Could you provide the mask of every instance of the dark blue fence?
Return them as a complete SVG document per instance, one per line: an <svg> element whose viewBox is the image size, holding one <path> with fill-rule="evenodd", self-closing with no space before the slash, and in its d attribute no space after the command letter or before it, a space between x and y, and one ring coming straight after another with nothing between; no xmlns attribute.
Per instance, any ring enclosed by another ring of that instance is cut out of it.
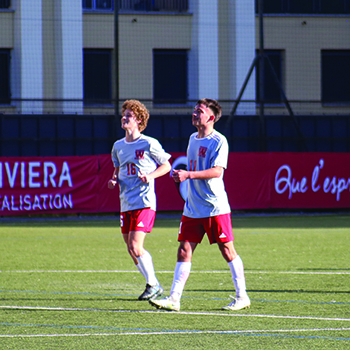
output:
<svg viewBox="0 0 350 350"><path fill-rule="evenodd" d="M112 131L115 129L114 122L114 117L109 116L71 115L0 115L0 156L60 156L83 155L91 155L102 154L110 152L111 146L115 136Z"/></svg>
<svg viewBox="0 0 350 350"><path fill-rule="evenodd" d="M0 156L56 156L93 155L109 153L115 140L124 137L124 132L120 127L120 118L109 115L9 115L3 114L0 118ZM296 116L292 118L288 116L265 116L263 121L257 116L236 116L232 117L223 116L215 128L227 137L231 152L350 152L350 116ZM189 135L195 131L191 121L191 115L152 115L144 134L157 138L168 152L186 152Z"/></svg>

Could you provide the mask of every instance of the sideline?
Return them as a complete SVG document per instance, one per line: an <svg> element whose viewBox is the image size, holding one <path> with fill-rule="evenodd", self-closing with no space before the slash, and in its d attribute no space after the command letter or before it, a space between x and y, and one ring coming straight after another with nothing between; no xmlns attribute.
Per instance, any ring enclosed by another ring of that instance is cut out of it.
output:
<svg viewBox="0 0 350 350"><path fill-rule="evenodd" d="M139 272L136 270L0 270L0 273L134 273L138 274ZM314 275L349 275L350 271L288 271L263 271L245 270L245 274L291 274ZM202 271L194 270L190 273L197 274L228 274L231 272L228 270L224 270L206 271ZM156 271L156 273L163 274L173 274L175 271Z"/></svg>
<svg viewBox="0 0 350 350"><path fill-rule="evenodd" d="M313 336L286 335L278 334L249 333L232 332L216 331L184 331L182 332L176 331L172 332L139 332L117 333L103 333L65 334L35 334L29 335L25 334L19 335L0 335L0 338L27 338L50 337L87 337L96 336L127 336L144 335L148 336L153 335L186 334L220 334L235 335L244 336L275 337L286 338L309 339L337 340L342 340L349 341L350 338L340 337Z"/></svg>
<svg viewBox="0 0 350 350"><path fill-rule="evenodd" d="M119 332L113 333L104 333L100 332L94 333L65 333L61 334L57 333L51 334L19 334L13 335L5 334L0 334L0 338L24 338L47 337L74 337L97 336L109 336L148 335L183 334L217 334L228 335L251 336L278 337L289 338L339 340L350 340L350 338L342 337L296 335L280 334L284 333L315 332L345 331L350 330L350 328L333 328L291 329L253 330L229 330L225 331L211 330L158 330L142 329L138 328L134 329L128 329L129 331L125 332L126 328L108 327L71 326L47 325L23 324L10 324L2 323L1 325L9 326L42 327L86 329L101 329L119 330ZM270 334L272 333L278 333L276 334Z"/></svg>
<svg viewBox="0 0 350 350"><path fill-rule="evenodd" d="M332 321L345 321L350 322L350 318L323 317L311 316L301 316L279 315L253 314L248 314L208 312L194 312L178 311L178 312L158 310L153 311L147 310L138 310L116 309L106 309L84 308L75 308L53 307L20 306L10 305L0 305L0 309L25 310L55 311L71 311L94 312L104 312L127 313L132 313L155 314L159 315L163 314L182 315L207 316L234 317L264 318L287 319L309 320Z"/></svg>
<svg viewBox="0 0 350 350"><path fill-rule="evenodd" d="M112 221L119 220L120 212L115 213L83 214L53 214L21 216L0 216L0 225L5 223L28 222L38 222L67 221ZM243 217L270 217L293 216L346 216L350 215L350 209L339 208L334 210L330 209L306 209L276 210L272 209L268 210L232 210L231 215L232 218ZM175 212L157 211L156 219L173 219L181 221L182 211Z"/></svg>

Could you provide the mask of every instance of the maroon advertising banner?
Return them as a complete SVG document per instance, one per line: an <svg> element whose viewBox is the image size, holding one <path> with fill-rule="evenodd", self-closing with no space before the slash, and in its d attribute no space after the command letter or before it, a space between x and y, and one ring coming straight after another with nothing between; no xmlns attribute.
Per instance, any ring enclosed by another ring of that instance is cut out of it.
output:
<svg viewBox="0 0 350 350"><path fill-rule="evenodd" d="M230 153L228 165L224 175L225 184L232 210L248 209L289 208L350 208L350 154L342 153ZM68 157L0 157L0 216L71 213L98 213L119 212L119 189L109 190L106 185L113 172L113 165L109 155ZM169 174L156 180L157 205L158 211L173 211L182 210L184 204ZM172 153L172 164L185 163L184 153Z"/></svg>
<svg viewBox="0 0 350 350"><path fill-rule="evenodd" d="M224 176L226 189L232 209L302 208L350 208L350 154L342 153L230 153L228 167Z"/></svg>
<svg viewBox="0 0 350 350"><path fill-rule="evenodd" d="M273 208L350 208L350 154L338 153L273 153L270 157L271 180L272 182L270 206Z"/></svg>
<svg viewBox="0 0 350 350"><path fill-rule="evenodd" d="M25 157L17 158L13 157L5 158L0 158L0 215L16 215L58 213L93 212L97 209L97 196L99 180L99 166L97 157L85 156L87 157Z"/></svg>

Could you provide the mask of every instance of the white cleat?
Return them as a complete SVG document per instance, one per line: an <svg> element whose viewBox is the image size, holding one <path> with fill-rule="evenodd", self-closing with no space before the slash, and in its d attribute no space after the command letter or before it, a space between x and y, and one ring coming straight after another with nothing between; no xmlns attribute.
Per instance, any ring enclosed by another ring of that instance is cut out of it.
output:
<svg viewBox="0 0 350 350"><path fill-rule="evenodd" d="M222 310L238 311L238 310L250 308L251 303L249 298L248 296L243 298L236 298L232 296L229 296L234 299L233 300L229 305L222 307Z"/></svg>
<svg viewBox="0 0 350 350"><path fill-rule="evenodd" d="M170 311L179 311L180 309L180 301L175 301L170 297L165 297L167 298L150 300L149 301L150 304L158 309L162 309Z"/></svg>

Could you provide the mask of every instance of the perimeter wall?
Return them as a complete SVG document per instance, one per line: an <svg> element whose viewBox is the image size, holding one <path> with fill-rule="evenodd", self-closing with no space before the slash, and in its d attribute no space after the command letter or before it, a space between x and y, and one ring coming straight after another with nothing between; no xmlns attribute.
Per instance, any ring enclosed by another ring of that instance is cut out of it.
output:
<svg viewBox="0 0 350 350"><path fill-rule="evenodd" d="M251 153L230 153L228 165L224 175L225 184L232 210L253 209L288 208L350 208L350 153L325 153L253 152ZM113 166L109 154L93 156L41 157L0 157L0 216L46 214L95 213L120 212L118 189L109 190L106 185L113 171ZM173 211L182 210L184 203L169 174L156 180L156 189L158 204L158 211ZM172 162L185 155L184 153L172 153Z"/></svg>

